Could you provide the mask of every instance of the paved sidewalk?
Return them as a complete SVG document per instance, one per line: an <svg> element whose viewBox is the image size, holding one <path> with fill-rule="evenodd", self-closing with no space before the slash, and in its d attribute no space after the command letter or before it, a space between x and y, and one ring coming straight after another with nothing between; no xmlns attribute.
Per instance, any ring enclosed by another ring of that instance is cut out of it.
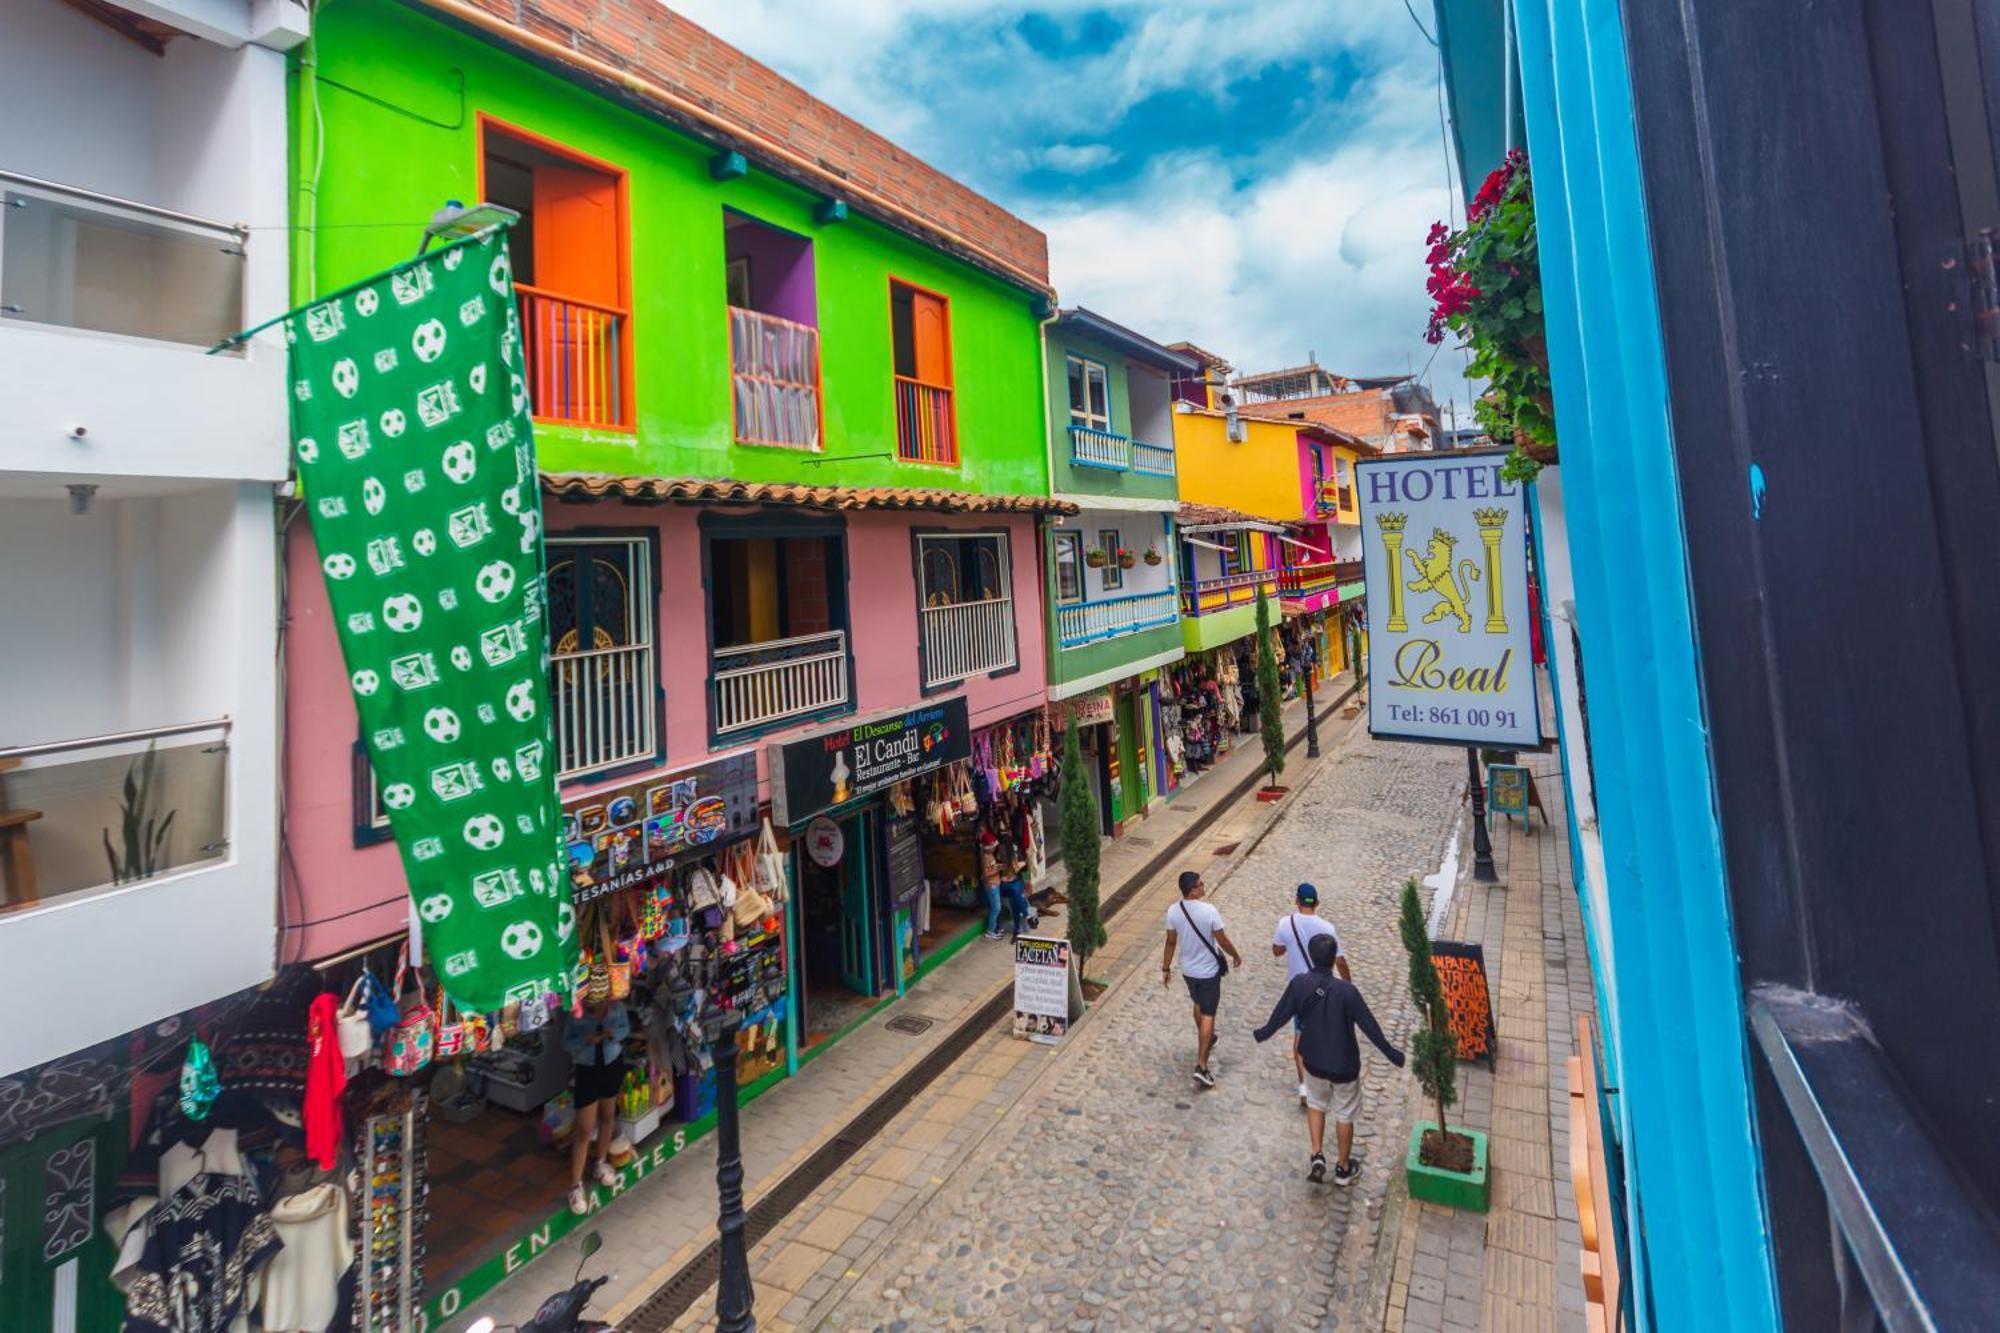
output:
<svg viewBox="0 0 2000 1333"><path fill-rule="evenodd" d="M915 1329L1307 1328L1324 1326L1345 1294L1336 1287L1335 1257L1350 1229L1371 1250L1394 1162L1406 1077L1372 1054L1366 1058L1362 1186L1347 1190L1305 1182L1306 1146L1287 1042L1258 1047L1247 1036L1283 986L1284 964L1270 955L1270 934L1299 878L1314 878L1343 933L1361 986L1379 999L1394 1038L1407 1026L1406 1006L1394 1002L1403 968L1393 918L1396 885L1434 869L1460 793L1452 751L1370 742L1358 723L1334 720L1322 727L1327 757L1311 772L1287 768L1294 791L1275 819L1249 801L1227 815L1194 852L1241 842L1226 864L1193 854L1162 873L1113 925L1109 944L1088 969L1113 984L1061 1047L1045 1049L992 1032L751 1252L760 1328ZM1196 1092L1190 1077L1193 1037L1184 990L1158 983L1162 912L1174 898L1173 873L1187 863L1202 865L1247 966L1225 983L1214 1091ZM691 1309L676 1328L700 1328L713 1320L712 1296Z"/></svg>
<svg viewBox="0 0 2000 1333"><path fill-rule="evenodd" d="M759 1199L842 1128L851 1116L925 1058L1013 977L1011 949L975 940L908 990L906 995L746 1107L741 1115L746 1207ZM709 1134L633 1185L609 1211L544 1252L545 1257L474 1302L443 1330L460 1329L475 1314L491 1314L501 1325L528 1320L542 1299L576 1267L583 1232L596 1228L605 1244L591 1271L618 1275L593 1304L598 1316L620 1321L711 1241L716 1231L715 1143ZM1262 762L1255 734L1244 734L1234 752L1103 849L1099 879L1107 896L1175 842ZM1189 854L1219 867L1209 850L1232 841L1248 845L1255 831L1275 818L1274 808L1245 797L1200 838ZM784 1292L784 1304L806 1283L795 1267L757 1275L762 1314L777 1313L766 1293ZM1319 698L1323 740L1349 725L1330 701L1340 699L1352 677L1342 675ZM854 1205L873 1192L901 1204L915 1196L915 1187L900 1181L879 1190L872 1185L848 1201ZM1009 1050L980 1077L997 1078L1021 1058L1028 1044L1008 1041ZM935 1020L920 1036L891 1031L887 1020L916 1015ZM896 1145L919 1155L946 1136L923 1130ZM1304 779L1303 747L1293 750L1286 781ZM1303 725L1303 706L1294 703L1284 714L1288 735ZM1114 930L1143 912L1136 904L1115 919ZM873 1212L847 1208L858 1227ZM1054 914L1047 924L1060 932L1067 918ZM1157 947L1156 922L1148 921L1147 940ZM880 1153L887 1132L868 1151ZM1063 883L1059 865L1051 882ZM783 1325L765 1318L765 1329Z"/></svg>
<svg viewBox="0 0 2000 1333"><path fill-rule="evenodd" d="M1558 759L1526 756L1551 819L1529 834L1502 816L1491 821L1499 884L1475 884L1466 873L1458 885L1441 937L1483 944L1496 1020L1498 1051L1493 1068L1460 1066L1461 1103L1452 1113L1489 1134L1491 1211L1484 1217L1404 1200L1386 1291L1360 1321L1396 1333L1580 1329L1585 1327L1576 1202L1569 1183L1567 1059L1572 1049L1576 1017L1595 1008L1585 942L1571 871Z"/></svg>

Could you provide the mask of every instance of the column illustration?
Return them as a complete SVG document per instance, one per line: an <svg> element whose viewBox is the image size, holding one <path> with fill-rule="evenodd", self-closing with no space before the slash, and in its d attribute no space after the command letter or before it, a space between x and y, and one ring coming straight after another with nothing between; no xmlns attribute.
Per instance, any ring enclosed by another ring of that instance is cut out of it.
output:
<svg viewBox="0 0 2000 1333"><path fill-rule="evenodd" d="M1501 537L1509 512L1498 507L1474 510L1474 515L1485 552L1487 616L1483 630L1490 634L1503 634L1507 632L1501 581Z"/></svg>
<svg viewBox="0 0 2000 1333"><path fill-rule="evenodd" d="M1384 628L1393 632L1406 631L1408 627L1404 612L1401 562L1403 534L1408 515L1397 513L1383 513L1376 516L1376 522L1385 548L1388 577L1389 617Z"/></svg>

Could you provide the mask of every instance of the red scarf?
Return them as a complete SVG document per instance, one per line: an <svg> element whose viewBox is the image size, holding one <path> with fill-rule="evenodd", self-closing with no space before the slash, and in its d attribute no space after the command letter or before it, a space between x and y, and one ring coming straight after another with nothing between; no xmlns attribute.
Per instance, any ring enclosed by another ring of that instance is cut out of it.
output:
<svg viewBox="0 0 2000 1333"><path fill-rule="evenodd" d="M334 1169L344 1131L340 1101L346 1082L345 1066L336 1041L337 1000L329 991L314 998L308 1013L308 1060L303 1110L306 1154L322 1171Z"/></svg>

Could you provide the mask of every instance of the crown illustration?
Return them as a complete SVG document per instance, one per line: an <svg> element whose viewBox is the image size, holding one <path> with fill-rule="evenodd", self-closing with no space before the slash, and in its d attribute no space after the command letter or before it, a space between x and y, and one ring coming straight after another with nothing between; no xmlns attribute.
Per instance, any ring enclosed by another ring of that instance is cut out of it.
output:
<svg viewBox="0 0 2000 1333"><path fill-rule="evenodd" d="M1399 533L1403 531L1407 522L1407 514L1399 513L1382 513L1375 516L1376 524L1381 531Z"/></svg>
<svg viewBox="0 0 2000 1333"><path fill-rule="evenodd" d="M1495 507L1476 509L1474 513L1475 522L1482 528L1503 528L1509 515L1507 509Z"/></svg>

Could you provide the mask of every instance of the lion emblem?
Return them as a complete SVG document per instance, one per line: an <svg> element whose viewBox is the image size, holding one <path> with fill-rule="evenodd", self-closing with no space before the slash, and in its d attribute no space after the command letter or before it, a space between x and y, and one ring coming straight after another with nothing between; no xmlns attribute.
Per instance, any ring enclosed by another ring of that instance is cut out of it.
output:
<svg viewBox="0 0 2000 1333"><path fill-rule="evenodd" d="M1423 623L1432 624L1449 616L1456 619L1459 632L1469 632L1470 618L1466 604L1470 583L1478 581L1481 576L1476 563L1470 559L1458 560L1455 574L1452 560L1456 543L1455 536L1441 528L1434 528L1427 550L1421 557L1416 551L1406 551L1418 575L1405 586L1414 592L1434 592L1438 600L1423 618Z"/></svg>

